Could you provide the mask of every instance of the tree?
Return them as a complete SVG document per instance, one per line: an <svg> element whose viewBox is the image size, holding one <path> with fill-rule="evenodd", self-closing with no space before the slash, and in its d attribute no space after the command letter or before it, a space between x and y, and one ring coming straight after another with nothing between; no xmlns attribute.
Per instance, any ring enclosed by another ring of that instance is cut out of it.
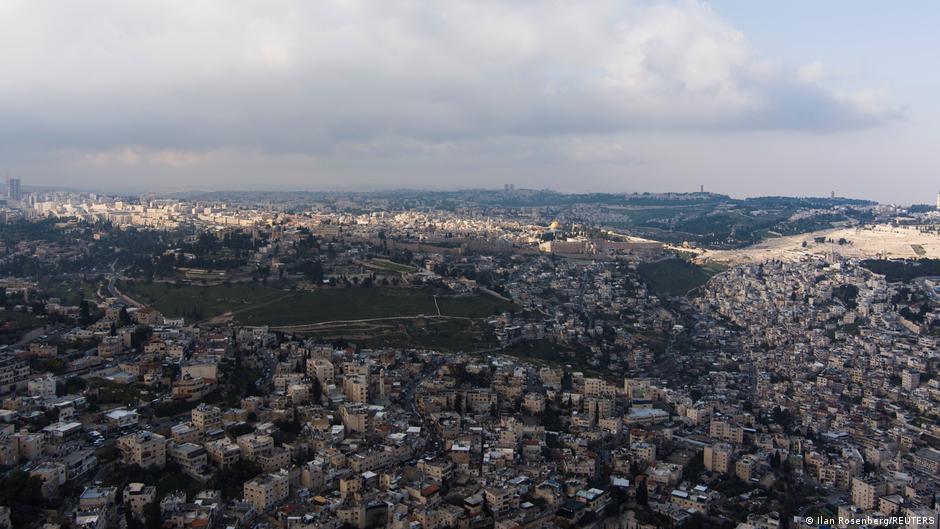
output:
<svg viewBox="0 0 940 529"><path fill-rule="evenodd" d="M159 502L154 501L145 505L143 510L145 519L144 525L145 529L162 529L162 516L160 510Z"/></svg>
<svg viewBox="0 0 940 529"><path fill-rule="evenodd" d="M118 321L121 326L127 326L132 323L131 319L126 309L127 308L122 307L119 313Z"/></svg>
<svg viewBox="0 0 940 529"><path fill-rule="evenodd" d="M11 521L14 527L25 527L40 519L43 513L40 507L43 503L41 479L20 470L15 470L6 476L0 479L0 505L11 507Z"/></svg>
<svg viewBox="0 0 940 529"><path fill-rule="evenodd" d="M224 499L228 500L241 497L243 492L243 484L261 473L261 469L255 463L245 460L240 460L230 467L224 470L217 472L210 481L211 488L221 490Z"/></svg>
<svg viewBox="0 0 940 529"><path fill-rule="evenodd" d="M646 485L645 480L638 482L636 492L636 503L644 506L648 505L648 493Z"/></svg>
<svg viewBox="0 0 940 529"><path fill-rule="evenodd" d="M79 306L79 318L82 323L86 323L90 321L90 308L87 300L81 299Z"/></svg>
<svg viewBox="0 0 940 529"><path fill-rule="evenodd" d="M779 468L781 464L781 460L779 452L775 451L774 452L770 459L770 464L773 469L775 469Z"/></svg>
<svg viewBox="0 0 940 529"><path fill-rule="evenodd" d="M140 521L128 507L125 511L125 525L126 529L144 529L144 525Z"/></svg>
<svg viewBox="0 0 940 529"><path fill-rule="evenodd" d="M322 385L318 377L313 377L311 385L311 395L314 403L318 405L322 403Z"/></svg>
<svg viewBox="0 0 940 529"><path fill-rule="evenodd" d="M62 385L63 394L73 394L80 393L88 387L87 381L80 377L74 376L65 379Z"/></svg>
<svg viewBox="0 0 940 529"><path fill-rule="evenodd" d="M142 352L143 345L150 337L152 333L152 329L147 326L139 326L134 329L131 338L131 343L133 348L141 352Z"/></svg>
<svg viewBox="0 0 940 529"><path fill-rule="evenodd" d="M239 423L228 428L228 432L231 437L236 438L242 435L250 433L254 431L255 427L250 424L246 423ZM256 415L254 419L257 419ZM248 417L249 419L252 417Z"/></svg>

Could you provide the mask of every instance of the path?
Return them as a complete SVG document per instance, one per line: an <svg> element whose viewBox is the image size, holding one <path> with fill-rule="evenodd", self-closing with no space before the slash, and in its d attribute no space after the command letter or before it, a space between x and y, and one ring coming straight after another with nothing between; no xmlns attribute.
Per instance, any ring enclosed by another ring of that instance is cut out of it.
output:
<svg viewBox="0 0 940 529"><path fill-rule="evenodd" d="M396 316L346 320L335 320L312 323L278 326L269 326L269 330L286 331L296 331L313 330L318 327L338 324L359 323L375 322L380 321L409 320L415 320L420 318L437 319L468 320L474 320L475 318L461 316L427 315L413 315L411 316Z"/></svg>

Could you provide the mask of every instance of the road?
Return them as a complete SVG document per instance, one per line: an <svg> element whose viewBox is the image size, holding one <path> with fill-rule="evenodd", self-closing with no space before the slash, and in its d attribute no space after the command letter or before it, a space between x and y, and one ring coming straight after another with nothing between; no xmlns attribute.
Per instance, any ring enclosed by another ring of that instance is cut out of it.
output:
<svg viewBox="0 0 940 529"><path fill-rule="evenodd" d="M419 418L423 418L416 405L415 394L417 388L424 379L430 374L434 372L443 365L443 359L440 357L434 357L429 367L427 367L417 376L410 380L400 397L401 402L410 407L412 414Z"/></svg>
<svg viewBox="0 0 940 529"><path fill-rule="evenodd" d="M48 334L48 330L51 327L45 326L39 328L33 329L24 334L18 341L11 345L12 348L20 347L29 343L35 340L41 336Z"/></svg>
<svg viewBox="0 0 940 529"><path fill-rule="evenodd" d="M110 295L120 299L128 305L132 307L140 308L144 306L144 305L140 303L119 291L116 286L116 282L118 278L118 274L115 270L117 259L111 265L111 272L108 276L108 285L107 287Z"/></svg>
<svg viewBox="0 0 940 529"><path fill-rule="evenodd" d="M54 325L47 325L39 328L33 329L24 334L19 340L10 346L12 348L20 347L28 344L38 339L45 339L45 337L55 337L67 331L68 327L61 324L56 324Z"/></svg>

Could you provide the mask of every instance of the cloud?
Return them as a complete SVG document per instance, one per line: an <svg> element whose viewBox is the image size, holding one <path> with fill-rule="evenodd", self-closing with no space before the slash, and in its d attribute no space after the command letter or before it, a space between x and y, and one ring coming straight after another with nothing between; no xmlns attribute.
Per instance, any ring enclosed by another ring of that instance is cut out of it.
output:
<svg viewBox="0 0 940 529"><path fill-rule="evenodd" d="M547 142L533 150L558 149L571 159L632 159L619 144L602 145L604 135L651 131L842 131L876 126L902 116L885 94L875 91L838 93L825 87L821 64L791 70L755 53L744 35L699 1L636 6L619 0L479 0L340 0L253 2L227 1L104 2L61 3L37 0L0 3L0 141L6 149L85 153L83 162L183 165L198 163L206 154L233 148L309 156L445 156L455 149L493 148L501 137L527 143Z"/></svg>
<svg viewBox="0 0 940 529"><path fill-rule="evenodd" d="M107 166L114 165L130 167L151 166L186 167L209 161L213 153L183 150L165 149L155 150L140 146L127 146L118 148L94 151L70 150L66 149L59 153L62 158L70 161L99 166Z"/></svg>
<svg viewBox="0 0 940 529"><path fill-rule="evenodd" d="M803 65L797 69L797 77L801 82L813 84L817 83L823 80L826 72L823 64L818 61L817 61Z"/></svg>

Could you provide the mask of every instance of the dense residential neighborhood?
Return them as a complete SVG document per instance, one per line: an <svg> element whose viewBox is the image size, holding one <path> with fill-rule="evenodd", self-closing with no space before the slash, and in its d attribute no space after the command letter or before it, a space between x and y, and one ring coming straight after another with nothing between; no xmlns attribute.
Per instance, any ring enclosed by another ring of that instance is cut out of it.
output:
<svg viewBox="0 0 940 529"><path fill-rule="evenodd" d="M338 199L263 207L164 199L147 201L54 193L11 203L2 233L3 343L0 359L1 527L216 529L232 527L445 529L565 527L643 529L674 527L780 529L826 525L812 520L899 516L910 529L936 528L940 449L940 307L934 274L909 273L910 262L868 261L842 255L808 233L806 249L782 259L709 265L695 244L662 243L599 227L595 220L558 221L550 207L494 207L418 208L386 213L394 198L363 197L358 203L338 205ZM919 220L927 236L934 215Z"/></svg>

